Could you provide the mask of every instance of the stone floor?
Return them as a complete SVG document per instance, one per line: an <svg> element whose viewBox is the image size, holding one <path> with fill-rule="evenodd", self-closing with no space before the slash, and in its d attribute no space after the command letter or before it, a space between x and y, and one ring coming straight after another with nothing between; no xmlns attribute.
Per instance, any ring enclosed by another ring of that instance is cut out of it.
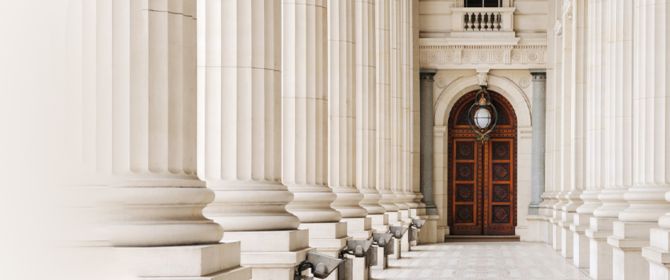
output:
<svg viewBox="0 0 670 280"><path fill-rule="evenodd" d="M403 252L403 258L399 260L389 258L389 269L382 271L372 271L372 279L416 280L423 279L452 279L457 280L492 279L499 280L503 279L546 280L589 279L586 274L573 266L552 249L544 244L519 242L483 242L479 243L447 243L414 247L412 252Z"/></svg>

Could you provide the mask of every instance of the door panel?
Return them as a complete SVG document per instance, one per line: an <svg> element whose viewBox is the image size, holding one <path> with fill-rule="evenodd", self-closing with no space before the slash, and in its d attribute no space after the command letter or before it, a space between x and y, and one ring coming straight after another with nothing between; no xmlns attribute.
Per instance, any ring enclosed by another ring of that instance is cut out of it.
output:
<svg viewBox="0 0 670 280"><path fill-rule="evenodd" d="M491 138L485 142L476 141L475 136L467 124L467 109L474 100L474 94L468 94L456 103L450 117L448 183L449 208L448 219L450 234L459 235L513 235L516 221L516 120L510 105L498 94L493 93L495 100L504 100L495 103L499 113L499 126L490 134Z"/></svg>

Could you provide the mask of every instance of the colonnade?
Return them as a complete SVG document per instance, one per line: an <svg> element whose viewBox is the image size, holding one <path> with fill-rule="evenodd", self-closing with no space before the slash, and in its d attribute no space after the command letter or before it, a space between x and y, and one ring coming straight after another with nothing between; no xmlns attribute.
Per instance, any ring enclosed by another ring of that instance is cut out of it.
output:
<svg viewBox="0 0 670 280"><path fill-rule="evenodd" d="M667 39L670 28L670 6L667 1L649 0L630 1L622 0L567 0L554 2L550 9L554 23L552 63L547 67L550 81L547 91L546 188L540 208L541 215L545 217L544 240L579 268L587 268L592 279L669 279L668 264L668 226L666 213L670 212L670 204L666 199L670 186L670 68L667 62L670 52Z"/></svg>
<svg viewBox="0 0 670 280"><path fill-rule="evenodd" d="M312 249L336 257L350 238L369 239L373 231L385 232L390 224L409 226L411 219L425 213L419 186L419 76L416 56L418 40L418 0L362 0L250 1L246 0L152 1L129 0L125 1L80 1L81 22L74 28L81 38L81 65L82 180L76 183L99 191L100 209L105 218L91 237L140 265L133 273L142 277L179 277L185 279L292 279L295 269Z"/></svg>

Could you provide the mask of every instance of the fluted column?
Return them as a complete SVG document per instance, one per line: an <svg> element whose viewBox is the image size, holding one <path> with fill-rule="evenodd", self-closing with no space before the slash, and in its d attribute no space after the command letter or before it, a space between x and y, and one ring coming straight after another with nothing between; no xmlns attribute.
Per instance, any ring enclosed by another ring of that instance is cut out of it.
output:
<svg viewBox="0 0 670 280"><path fill-rule="evenodd" d="M562 62L563 56L563 39L565 28L562 24L564 23L563 10L563 1L555 1L554 11L557 24L559 24L554 46L554 91L555 97L553 101L554 106L553 119L552 159L553 177L554 192L552 194L555 202L552 206L551 228L552 234L552 247L560 252L562 243L560 222L562 214L562 207L567 203L565 196L564 187L562 183L562 163L561 159L562 151L561 133L562 125L562 110L563 104L562 99L564 82L562 78L564 66Z"/></svg>
<svg viewBox="0 0 670 280"><path fill-rule="evenodd" d="M346 243L346 223L340 223L341 215L329 205L337 198L327 185L328 175L328 104L327 95L328 89L327 0L309 0L302 2L282 0L282 132L282 181L294 195L294 200L287 205L287 210L297 216L301 221L300 229L310 229L309 235L310 245L320 251L335 256Z"/></svg>
<svg viewBox="0 0 670 280"><path fill-rule="evenodd" d="M632 135L632 162L636 163L625 167L632 167L632 186L624 195L624 199L631 205L619 214L619 221L615 223L613 236L608 241L615 246L614 257L614 265L622 266L623 279L633 279L646 276L650 271L641 255L640 247L646 247L650 239L648 230L658 225L665 226L669 225L667 217L662 216L670 210L670 204L665 199L665 195L670 189L670 67L666 64L669 56L668 31L670 16L670 5L665 1L648 0L650 1L637 1L634 5L626 0L624 10L635 10L633 28L634 40L624 42L631 45L634 52L634 62L632 93L632 134L623 132L622 136ZM654 245L667 244L667 235L654 230ZM668 279L667 267L665 270L651 269L655 273L663 271L658 275L649 275L656 279ZM630 103L616 104L625 113L631 111ZM632 92L624 92L625 96L630 96Z"/></svg>
<svg viewBox="0 0 670 280"><path fill-rule="evenodd" d="M590 81L592 70L589 60L593 53L589 50L592 34L589 23L592 7L585 1L576 1L574 9L575 29L577 33L573 44L575 52L575 59L573 66L576 76L575 84L574 131L574 184L577 190L581 191L579 198L583 204L576 209L570 227L573 237L573 264L578 267L585 268L589 266L590 256L589 257L590 242L584 231L589 227L593 211L601 204L597 199L597 193L586 181L586 170L591 166L588 161L589 157L586 153L591 151L586 146L586 138L589 131L589 123L593 117L588 115L593 108L591 103L587 102L591 97Z"/></svg>
<svg viewBox="0 0 670 280"><path fill-rule="evenodd" d="M635 32L644 29L646 33L636 36L634 43L635 54L634 59L642 61L635 70L640 74L634 77L642 79L635 84L635 89L640 90L639 96L634 96L634 116L635 126L642 125L636 132L641 134L634 139L636 156L637 160L643 160L634 170L634 188L641 187L650 189L647 193L653 195L653 204L651 212L655 212L661 208L656 199L657 191L670 188L670 68L667 64L667 60L670 56L670 34L670 4L665 1L635 1ZM650 247L643 250L643 255L649 263L650 275L653 279L670 279L670 271L667 260L670 255L670 245L667 241L670 237L670 212L667 212L659 218L658 224L659 228L652 229L650 236ZM666 201L670 201L670 190L664 194ZM638 16L647 20L639 20Z"/></svg>
<svg viewBox="0 0 670 280"><path fill-rule="evenodd" d="M358 204L363 199L363 195L355 188L356 156L356 139L355 135L356 129L356 96L355 63L354 0L330 0L328 10L328 51L329 78L328 82L329 110L329 127L328 156L329 165L328 179L329 185L337 197L331 206L337 210L343 217L342 221L347 222L349 236L367 239L370 235L371 224L369 218L365 218L368 212Z"/></svg>
<svg viewBox="0 0 670 280"><path fill-rule="evenodd" d="M423 202L423 195L421 191L420 184L421 171L420 167L421 155L420 157L421 125L421 114L420 81L419 44L419 34L420 30L419 13L419 0L409 0L409 33L408 38L409 54L409 69L411 85L409 94L410 104L409 109L411 129L408 133L410 134L410 146L409 150L410 158L410 172L411 176L410 185L410 192L412 193L413 199L411 206L419 209L418 214L425 215L425 205ZM412 215L416 215L417 213L412 213Z"/></svg>
<svg viewBox="0 0 670 280"><path fill-rule="evenodd" d="M623 194L630 185L631 155L631 138L626 136L632 132L630 122L630 105L632 101L630 97L632 81L632 63L631 59L632 49L630 43L632 34L630 30L632 17L632 7L627 7L631 1L610 0L601 2L601 12L603 16L600 29L601 34L598 48L600 53L597 58L599 66L600 86L596 91L604 93L599 95L601 106L600 114L602 121L602 134L600 146L601 163L603 168L601 171L604 188L598 196L603 205L594 210L590 223L590 229L587 234L591 240L591 249L589 253L591 257L590 270L592 276L602 278L623 276L622 267L611 261L617 258L617 246L610 236L608 244L604 244L601 240L612 234L617 234L615 223L617 216L627 205L623 198Z"/></svg>
<svg viewBox="0 0 670 280"><path fill-rule="evenodd" d="M326 0L310 0L300 3L288 0L282 0L282 9L283 34L282 43L282 181L294 195L294 200L288 204L287 209L299 218L302 223L325 222L336 222L340 220L341 215L329 206L336 198L327 185L327 103L327 75L328 71L327 54L327 17Z"/></svg>
<svg viewBox="0 0 670 280"><path fill-rule="evenodd" d="M130 1L81 1L71 3L82 13L72 36L81 36L81 117L82 157L86 184L98 192L96 206L102 208L100 235L96 237L102 244L115 247L116 257L122 261L140 278L199 278L206 275L228 279L232 273L249 280L250 271L239 267L239 242L218 243L222 236L222 227L203 216L202 210L215 196L196 176L196 51L196 10L195 1L177 3ZM205 255L225 255L231 258L229 263L221 264L204 258ZM181 262L179 267L172 267L174 259Z"/></svg>
<svg viewBox="0 0 670 280"><path fill-rule="evenodd" d="M403 78L403 72L402 63L403 59L402 21L402 0L390 0L389 3L390 14L389 18L390 66L390 72L391 111L390 110L391 121L391 187L394 197L393 203L399 208L398 215L398 221L403 218L402 214L407 212L408 207L405 201L403 178L405 177L404 168L404 163L402 149L404 128L403 119L403 104L404 86L406 82Z"/></svg>
<svg viewBox="0 0 670 280"><path fill-rule="evenodd" d="M376 63L375 22L375 2L371 0L355 0L355 33L356 37L355 52L356 76L356 180L356 186L363 195L360 205L367 210L368 215L375 215L384 214L384 209L379 203L380 195L376 188L377 150L376 140L378 100L376 100Z"/></svg>
<svg viewBox="0 0 670 280"><path fill-rule="evenodd" d="M292 279L292 266L298 265L297 255L308 248L307 231L298 229L299 219L284 209L294 197L281 182L281 4L280 0L264 1L236 0L232 1L207 0L199 2L199 12L198 30L201 37L198 51L199 97L199 174L216 193L215 201L205 209L205 214L221 225L229 232L224 238L242 241L242 264L253 268L253 279ZM294 255L293 261L279 260L278 255ZM290 244L290 249L275 245L280 243Z"/></svg>
<svg viewBox="0 0 670 280"><path fill-rule="evenodd" d="M377 189L380 193L381 197L379 202L388 214L398 211L398 207L394 203L395 197L392 191L392 187L391 176L392 172L391 143L391 89L390 85L391 79L391 69L390 25L390 1L377 1L375 7L376 37L376 60L377 64L376 73L376 97L377 105L376 159L376 184ZM397 212L394 216L397 221Z"/></svg>

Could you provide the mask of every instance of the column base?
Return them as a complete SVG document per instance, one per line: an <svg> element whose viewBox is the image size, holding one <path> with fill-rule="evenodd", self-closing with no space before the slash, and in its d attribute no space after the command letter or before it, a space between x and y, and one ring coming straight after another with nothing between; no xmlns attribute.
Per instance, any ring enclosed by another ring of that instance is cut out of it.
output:
<svg viewBox="0 0 670 280"><path fill-rule="evenodd" d="M372 222L371 218L365 217L363 218L342 218L340 222L345 222L347 225L347 235L355 239L369 239L372 235Z"/></svg>
<svg viewBox="0 0 670 280"><path fill-rule="evenodd" d="M240 242L225 242L220 244L187 246L141 247L118 247L112 248L123 264L131 270L133 274L143 279L211 280L251 280L251 269L240 266Z"/></svg>
<svg viewBox="0 0 670 280"><path fill-rule="evenodd" d="M418 233L417 244L433 244L438 242L437 234L438 236L437 229L437 220L440 217L436 215L430 215L428 216L423 216L420 218L425 219L426 222Z"/></svg>
<svg viewBox="0 0 670 280"><path fill-rule="evenodd" d="M398 211L399 215L399 220L404 224L410 224L412 221L410 215L410 210L408 209L404 209L406 210L400 210Z"/></svg>
<svg viewBox="0 0 670 280"><path fill-rule="evenodd" d="M292 280L295 267L306 258L306 254L312 248L309 248L309 237L310 233L306 230L287 230L283 231L260 231L238 232L227 232L223 235L225 239L241 240L242 244L241 249L241 264L252 269L252 275L254 280Z"/></svg>
<svg viewBox="0 0 670 280"><path fill-rule="evenodd" d="M613 235L607 239L609 245L613 246L612 258L613 274L613 279L618 280L648 279L649 275L649 267L647 261L642 257L641 248L649 246L649 230L658 224L651 222L627 222L617 221L613 223Z"/></svg>
<svg viewBox="0 0 670 280"><path fill-rule="evenodd" d="M607 237L612 234L612 225L616 218L591 217L589 229L584 232L589 239L589 276L595 280L607 280L612 279L612 247L607 242Z"/></svg>
<svg viewBox="0 0 670 280"><path fill-rule="evenodd" d="M650 230L650 246L642 249L642 256L649 262L649 267L650 279L659 279L670 280L670 230L662 228L654 228Z"/></svg>
<svg viewBox="0 0 670 280"><path fill-rule="evenodd" d="M318 252L329 255L337 258L340 250L346 246L346 243L349 238L347 235L347 224L343 222L334 222L332 223L301 223L299 227L301 229L305 229L309 230L309 246L316 249Z"/></svg>
<svg viewBox="0 0 670 280"><path fill-rule="evenodd" d="M305 229L309 230L309 246L316 249L318 252L337 258L340 252L346 245L347 241L350 237L347 236L347 223L343 222L333 222L331 223L301 223L299 227L301 229ZM338 279L338 272L337 270L325 279L329 280L334 280Z"/></svg>
<svg viewBox="0 0 670 280"><path fill-rule="evenodd" d="M388 266L388 257L386 254L384 247L374 247L371 249L377 250L377 264L371 267L374 269L383 270L387 268Z"/></svg>
<svg viewBox="0 0 670 280"><path fill-rule="evenodd" d="M553 219L550 219L551 224L552 236L552 248L557 251L561 251L562 239L562 228L558 223L558 221L552 218Z"/></svg>
<svg viewBox="0 0 670 280"><path fill-rule="evenodd" d="M590 243L589 238L585 235L585 230L588 229L591 214L574 214L573 223L570 227L573 237L573 263L576 267L581 268L589 268L589 257Z"/></svg>
<svg viewBox="0 0 670 280"><path fill-rule="evenodd" d="M572 217L558 221L558 225L560 228L561 234L561 243L560 248L561 254L564 258L568 259L572 259L573 247L573 234L569 227L572 225Z"/></svg>
<svg viewBox="0 0 670 280"><path fill-rule="evenodd" d="M529 215L526 220L527 220L528 226L527 234L523 237L521 241L536 242L544 242L546 234L546 222L545 217L537 215Z"/></svg>
<svg viewBox="0 0 670 280"><path fill-rule="evenodd" d="M366 258L359 258L352 256L347 256L346 263L347 266L351 266L351 275L345 275L344 279L351 280L368 280L370 276L370 271L366 264Z"/></svg>
<svg viewBox="0 0 670 280"><path fill-rule="evenodd" d="M388 212L386 213L388 216L388 224L391 225L399 225L401 224L399 212Z"/></svg>
<svg viewBox="0 0 670 280"><path fill-rule="evenodd" d="M367 216L367 217L371 219L371 221L372 229L377 232L387 232L388 230L389 219L388 215L386 213L382 214L371 214Z"/></svg>
<svg viewBox="0 0 670 280"><path fill-rule="evenodd" d="M401 246L402 241L401 240L393 238L393 254L390 255L391 258L397 259L401 259L402 255L402 249L401 251L402 245Z"/></svg>

